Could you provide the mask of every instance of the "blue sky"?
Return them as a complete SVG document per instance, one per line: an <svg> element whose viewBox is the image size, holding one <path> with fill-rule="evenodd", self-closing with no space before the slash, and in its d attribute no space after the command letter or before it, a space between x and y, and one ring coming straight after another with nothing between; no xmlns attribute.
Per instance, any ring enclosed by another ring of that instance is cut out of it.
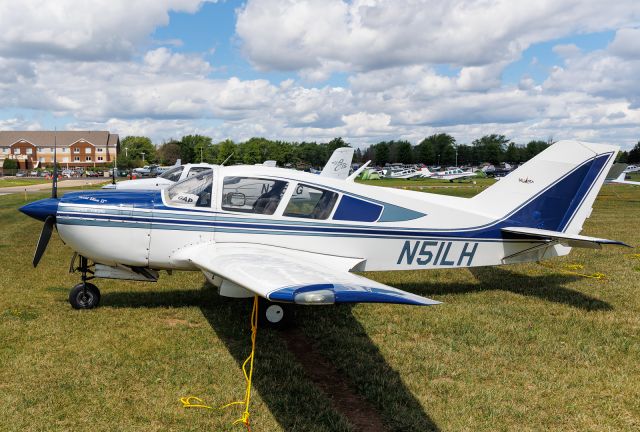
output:
<svg viewBox="0 0 640 432"><path fill-rule="evenodd" d="M358 147L389 139L407 139L415 143L432 133L449 132L460 142L468 142L485 134L501 133L521 144L533 139L577 139L615 143L628 148L640 139L640 91L634 78L640 74L640 3L627 0L609 4L595 0L569 0L531 4L500 0L409 1L275 0L218 1L192 0L116 0L103 4L80 4L71 0L42 3L26 0L20 3L0 5L0 26L6 30L0 36L0 129L107 129L125 136L132 134L148 135L157 143L191 133L204 133L218 140L264 136L275 139L327 141L339 135ZM35 27L43 29L35 34L26 30Z"/></svg>

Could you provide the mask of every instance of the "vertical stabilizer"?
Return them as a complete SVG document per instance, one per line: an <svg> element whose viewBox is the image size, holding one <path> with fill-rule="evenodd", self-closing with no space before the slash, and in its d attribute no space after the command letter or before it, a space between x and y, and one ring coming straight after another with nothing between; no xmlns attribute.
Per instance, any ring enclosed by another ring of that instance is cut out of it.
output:
<svg viewBox="0 0 640 432"><path fill-rule="evenodd" d="M472 199L475 206L484 213L499 218L506 218L505 222L511 226L528 227L576 234L580 232L586 218L590 215L592 205L614 161L618 146L594 144L575 141L561 141L554 144L530 160Z"/></svg>
<svg viewBox="0 0 640 432"><path fill-rule="evenodd" d="M346 180L349 175L352 160L354 152L354 149L350 147L342 147L335 150L327 163L321 172L320 176Z"/></svg>

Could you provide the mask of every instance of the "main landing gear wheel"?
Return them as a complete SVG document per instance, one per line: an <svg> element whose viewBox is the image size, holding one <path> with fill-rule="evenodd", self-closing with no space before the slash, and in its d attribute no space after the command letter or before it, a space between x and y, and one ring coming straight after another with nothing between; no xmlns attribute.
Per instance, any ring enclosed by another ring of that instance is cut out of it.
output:
<svg viewBox="0 0 640 432"><path fill-rule="evenodd" d="M289 326L293 320L293 305L286 303L280 303L272 302L261 297L259 300L258 317L258 323L259 327L268 327L278 329L283 329Z"/></svg>
<svg viewBox="0 0 640 432"><path fill-rule="evenodd" d="M81 282L72 288L69 295L69 302L74 309L91 309L97 307L100 301L100 290L94 285L87 282Z"/></svg>

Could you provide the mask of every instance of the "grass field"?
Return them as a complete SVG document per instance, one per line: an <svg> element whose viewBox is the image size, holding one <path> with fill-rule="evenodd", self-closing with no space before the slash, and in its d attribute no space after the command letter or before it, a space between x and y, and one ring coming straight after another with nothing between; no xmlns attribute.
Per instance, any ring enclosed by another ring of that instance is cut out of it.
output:
<svg viewBox="0 0 640 432"><path fill-rule="evenodd" d="M438 307L424 308L389 305L367 305L300 308L297 312L298 327L314 348L340 372L349 386L375 408L389 430L408 431L442 430L447 431L545 430L592 431L640 429L640 269L639 249L608 248L601 250L574 250L567 258L550 261L556 270L534 264L464 270L369 273L367 277L445 302ZM230 425L241 411L184 410L178 401L181 396L198 395L214 406L242 398L244 387L240 364L249 352L249 302L219 298L198 273L174 273L153 284L99 280L104 299L99 310L77 312L66 303L68 290L79 278L66 272L71 252L55 235L37 271L29 265L41 225L17 212L24 199L21 195L0 196L0 378L0 431L195 431L244 430ZM251 417L253 431L347 431L353 429L305 373L278 332L259 329ZM640 245L640 187L605 185L583 233ZM428 191L469 197L487 185L463 184L455 188L433 188ZM604 281L567 274L565 264L583 264L582 273L605 272Z"/></svg>
<svg viewBox="0 0 640 432"><path fill-rule="evenodd" d="M27 186L36 184L40 184L49 182L49 180L42 178L6 178L0 177L0 188L20 186Z"/></svg>

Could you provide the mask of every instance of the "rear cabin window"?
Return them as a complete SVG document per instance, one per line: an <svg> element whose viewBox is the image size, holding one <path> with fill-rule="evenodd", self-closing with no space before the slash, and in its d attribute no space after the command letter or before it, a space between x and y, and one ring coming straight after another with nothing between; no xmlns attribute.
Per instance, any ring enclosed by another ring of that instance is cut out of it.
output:
<svg viewBox="0 0 640 432"><path fill-rule="evenodd" d="M363 222L375 222L379 218L383 208L383 206L346 195L343 195L333 217L334 220L354 221Z"/></svg>
<svg viewBox="0 0 640 432"><path fill-rule="evenodd" d="M274 214L278 206L287 187L288 183L284 181L268 179L245 177L225 177L223 182L222 207L223 210L258 214L270 215Z"/></svg>
<svg viewBox="0 0 640 432"><path fill-rule="evenodd" d="M334 192L302 184L298 184L288 203L283 216L316 219L327 219L331 213L338 198L338 194Z"/></svg>

